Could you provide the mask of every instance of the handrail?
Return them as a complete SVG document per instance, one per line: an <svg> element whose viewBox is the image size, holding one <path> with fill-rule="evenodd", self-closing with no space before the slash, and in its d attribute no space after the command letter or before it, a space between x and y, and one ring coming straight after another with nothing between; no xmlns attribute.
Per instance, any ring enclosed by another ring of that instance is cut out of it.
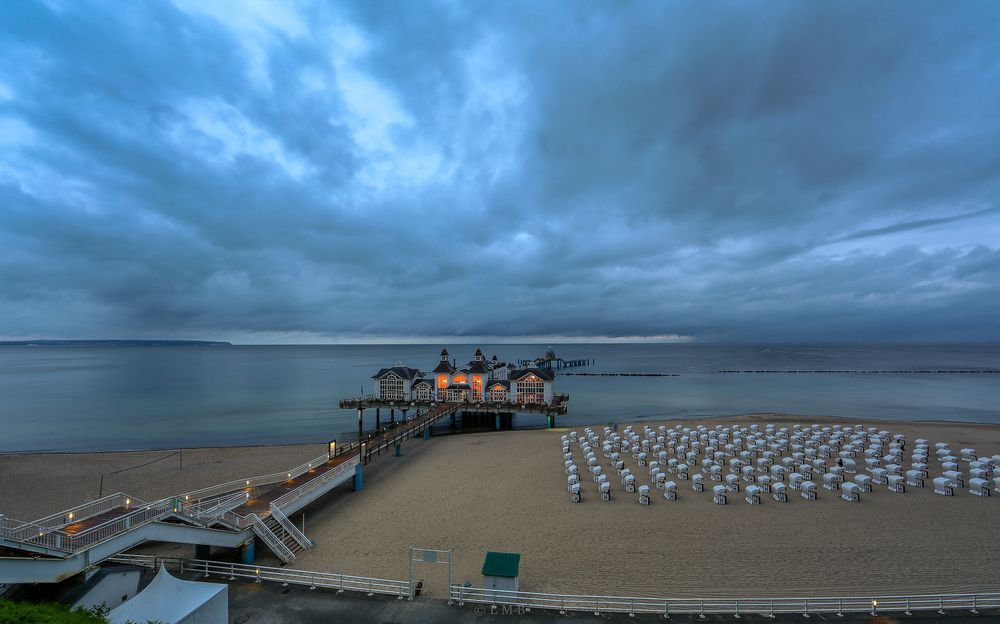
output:
<svg viewBox="0 0 1000 624"><path fill-rule="evenodd" d="M125 554L112 557L111 561L127 564L158 568L161 564L168 569L182 571L199 572L205 575L213 574L229 580L242 579L257 581L270 581L312 588L321 588L364 592L369 595L383 594L401 597L409 597L409 583L404 580L399 580L357 576L335 573L239 564L204 560L194 560L146 555L131 555Z"/></svg>
<svg viewBox="0 0 1000 624"><path fill-rule="evenodd" d="M326 453L288 471L285 471L239 479L189 492L182 495L186 502L196 502L214 496L228 493L233 491L281 482L296 478L327 462L329 458Z"/></svg>
<svg viewBox="0 0 1000 624"><path fill-rule="evenodd" d="M344 472L355 467L360 460L357 458L352 458L310 480L301 486L287 493L271 502L271 508L279 508L287 506L306 495L314 491L327 482L339 476Z"/></svg>
<svg viewBox="0 0 1000 624"><path fill-rule="evenodd" d="M270 510L272 516L287 533L298 543L304 548L311 548L316 544L299 530L281 510L272 504Z"/></svg>
<svg viewBox="0 0 1000 624"><path fill-rule="evenodd" d="M451 585L449 592L449 601L508 605L512 607L552 609L565 613L571 611L601 613L654 613L666 616L672 614L731 614L754 613L770 616L783 613L808 614L858 612L879 613L935 610L943 613L947 609L1000 608L1000 592L968 594L895 595L758 598L654 598L650 597L553 594L480 588Z"/></svg>
<svg viewBox="0 0 1000 624"><path fill-rule="evenodd" d="M287 563L295 560L295 555L266 525L257 514L253 513L248 516L252 522L253 532L264 541L277 556Z"/></svg>
<svg viewBox="0 0 1000 624"><path fill-rule="evenodd" d="M31 521L31 524L48 528L56 528L79 522L123 506L125 500L129 498L126 494L119 492L101 498L81 504L75 507L64 510L37 520Z"/></svg>

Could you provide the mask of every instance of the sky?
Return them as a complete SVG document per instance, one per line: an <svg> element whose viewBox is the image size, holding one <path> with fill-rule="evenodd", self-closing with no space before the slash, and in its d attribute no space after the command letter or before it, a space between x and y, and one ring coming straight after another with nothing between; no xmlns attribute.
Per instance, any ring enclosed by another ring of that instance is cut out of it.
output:
<svg viewBox="0 0 1000 624"><path fill-rule="evenodd" d="M980 342L1000 340L1000 7L995 1L769 2L388 1L312 2L14 0L0 3L0 338L184 338L256 343L475 341Z"/></svg>

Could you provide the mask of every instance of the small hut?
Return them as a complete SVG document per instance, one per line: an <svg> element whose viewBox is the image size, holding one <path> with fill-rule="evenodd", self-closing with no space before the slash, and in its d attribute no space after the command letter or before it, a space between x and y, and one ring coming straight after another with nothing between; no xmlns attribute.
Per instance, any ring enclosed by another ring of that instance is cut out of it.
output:
<svg viewBox="0 0 1000 624"><path fill-rule="evenodd" d="M488 551L486 554L482 570L484 581L484 588L506 591L518 591L518 583L520 554Z"/></svg>

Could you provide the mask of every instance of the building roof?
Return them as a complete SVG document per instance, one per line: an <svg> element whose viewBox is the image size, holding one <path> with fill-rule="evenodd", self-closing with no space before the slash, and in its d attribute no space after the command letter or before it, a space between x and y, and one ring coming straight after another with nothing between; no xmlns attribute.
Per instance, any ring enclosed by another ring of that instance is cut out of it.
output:
<svg viewBox="0 0 1000 624"><path fill-rule="evenodd" d="M468 372L473 373L487 373L488 369L485 362L481 360L475 360L468 365Z"/></svg>
<svg viewBox="0 0 1000 624"><path fill-rule="evenodd" d="M420 370L404 366L395 366L393 367L380 369L372 378L375 379L380 379L388 375L389 373L393 373L402 379L407 380L411 380L421 376Z"/></svg>
<svg viewBox="0 0 1000 624"><path fill-rule="evenodd" d="M482 569L482 575L487 576L495 576L513 578L518 577L519 569L520 553L511 553L487 551Z"/></svg>
<svg viewBox="0 0 1000 624"><path fill-rule="evenodd" d="M455 369L450 362L446 360L442 360L432 372L437 373L447 373L449 374L455 371Z"/></svg>
<svg viewBox="0 0 1000 624"><path fill-rule="evenodd" d="M525 368L512 371L509 375L509 378L516 381L530 374L534 375L545 381L554 381L554 374L550 371L538 368Z"/></svg>
<svg viewBox="0 0 1000 624"><path fill-rule="evenodd" d="M424 385L433 385L433 381L426 379L419 379L415 381L414 382L413 386Z"/></svg>
<svg viewBox="0 0 1000 624"><path fill-rule="evenodd" d="M492 380L487 384L487 388L490 389L496 386L501 386L509 390L510 384L509 380Z"/></svg>

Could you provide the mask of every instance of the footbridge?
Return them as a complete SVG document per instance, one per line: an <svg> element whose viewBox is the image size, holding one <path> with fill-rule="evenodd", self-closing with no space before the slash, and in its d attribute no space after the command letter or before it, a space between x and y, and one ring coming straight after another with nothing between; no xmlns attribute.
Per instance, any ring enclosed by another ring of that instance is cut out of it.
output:
<svg viewBox="0 0 1000 624"><path fill-rule="evenodd" d="M429 430L436 421L451 414L457 406L442 404L401 425L340 447L332 445L328 453L287 471L244 478L149 502L124 493L116 493L28 523L0 515L0 584L58 582L147 541L158 541L206 546L243 547L245 560L252 560L254 538L259 538L282 562L291 563L302 550L314 547L314 542L289 520L290 516L352 478L356 489L361 489L361 467L375 453Z"/></svg>

